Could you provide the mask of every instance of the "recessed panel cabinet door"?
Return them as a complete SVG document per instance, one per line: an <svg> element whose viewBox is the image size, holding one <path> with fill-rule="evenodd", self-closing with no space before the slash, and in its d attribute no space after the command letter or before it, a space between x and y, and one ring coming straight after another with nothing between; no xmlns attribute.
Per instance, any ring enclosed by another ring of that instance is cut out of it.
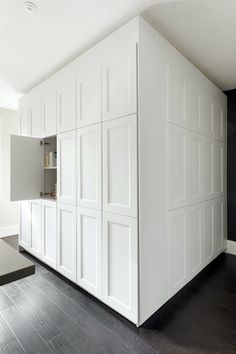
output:
<svg viewBox="0 0 236 354"><path fill-rule="evenodd" d="M101 209L101 124L97 124L83 128L77 130L77 205L97 209Z"/></svg>
<svg viewBox="0 0 236 354"><path fill-rule="evenodd" d="M30 215L30 252L34 255L39 258L41 257L41 222L42 224L41 215L41 200L32 200L34 201L29 201Z"/></svg>
<svg viewBox="0 0 236 354"><path fill-rule="evenodd" d="M76 281L76 207L64 204L58 203L57 208L57 270L66 277L73 281Z"/></svg>
<svg viewBox="0 0 236 354"><path fill-rule="evenodd" d="M104 121L128 115L137 112L137 74L136 51L136 43L125 43L125 37L124 40L119 42L107 42L102 64L102 89L103 111L102 117Z"/></svg>
<svg viewBox="0 0 236 354"><path fill-rule="evenodd" d="M213 208L213 245L214 255L217 255L223 249L224 231L224 209L223 200L219 199L215 199L214 201Z"/></svg>
<svg viewBox="0 0 236 354"><path fill-rule="evenodd" d="M187 168L188 158L188 151L187 147L188 143L188 133L185 129L176 126L170 123L168 126L168 199L169 209L172 209L183 206L187 203L187 171L191 170Z"/></svg>
<svg viewBox="0 0 236 354"><path fill-rule="evenodd" d="M58 80L57 93L57 132L60 133L72 130L76 128L76 75L70 68L66 68L60 71L57 80Z"/></svg>
<svg viewBox="0 0 236 354"><path fill-rule="evenodd" d="M56 202L52 201L42 200L42 260L50 266L54 268L56 268Z"/></svg>
<svg viewBox="0 0 236 354"><path fill-rule="evenodd" d="M27 201L21 201L20 204L20 228L19 241L19 245L28 250L30 245L30 212L29 201L25 200Z"/></svg>
<svg viewBox="0 0 236 354"><path fill-rule="evenodd" d="M91 49L83 54L78 58L76 67L77 79L77 128L83 127L89 125L96 123L101 122L101 118L102 114L101 110L102 105L101 72L101 63L99 51L99 47L95 45L95 47Z"/></svg>
<svg viewBox="0 0 236 354"><path fill-rule="evenodd" d="M137 290L138 263L137 242L137 221L136 219L123 216L105 213L103 215L103 301L108 305L132 321L137 323Z"/></svg>
<svg viewBox="0 0 236 354"><path fill-rule="evenodd" d="M29 111L28 107L24 107L20 106L19 110L20 124L20 135L23 136L29 136L30 134L29 122L30 116L30 109Z"/></svg>
<svg viewBox="0 0 236 354"><path fill-rule="evenodd" d="M123 215L137 217L137 126L136 115L126 117L107 122L103 126L103 207L105 211L111 212Z"/></svg>
<svg viewBox="0 0 236 354"><path fill-rule="evenodd" d="M101 298L101 283L102 265L101 263L102 259L101 254L102 256L101 224L101 211L89 209L82 208L78 207L77 210L77 283L82 287L97 297Z"/></svg>
<svg viewBox="0 0 236 354"><path fill-rule="evenodd" d="M42 136L45 137L55 135L57 132L57 104L56 106L57 101L56 88L51 86L49 83L47 88L43 88L42 91L43 91L42 98ZM45 85L47 84L46 80Z"/></svg>
<svg viewBox="0 0 236 354"><path fill-rule="evenodd" d="M42 103L41 98L39 94L35 94L33 97L30 97L30 103L29 122L29 135L33 137L41 137L42 133Z"/></svg>
<svg viewBox="0 0 236 354"><path fill-rule="evenodd" d="M57 193L58 201L61 202L76 205L76 130L57 135L58 161L58 170Z"/></svg>
<svg viewBox="0 0 236 354"><path fill-rule="evenodd" d="M11 135L10 140L10 170L11 178L11 201L27 200L40 198L40 194L43 190L44 179L43 168L44 164L43 147L40 143L40 139L15 135Z"/></svg>

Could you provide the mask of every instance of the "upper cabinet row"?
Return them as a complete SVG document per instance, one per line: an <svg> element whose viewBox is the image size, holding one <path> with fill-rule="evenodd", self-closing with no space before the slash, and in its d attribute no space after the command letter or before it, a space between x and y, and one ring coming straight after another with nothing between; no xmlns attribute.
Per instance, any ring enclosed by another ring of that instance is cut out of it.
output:
<svg viewBox="0 0 236 354"><path fill-rule="evenodd" d="M128 115L137 112L136 57L136 43L134 38L129 38L123 41L113 36L107 38L80 56L71 63L40 84L21 99L19 108L21 124L21 135L37 137L45 137L68 131L100 122Z"/></svg>
<svg viewBox="0 0 236 354"><path fill-rule="evenodd" d="M225 103L223 99L218 97L218 99L209 96L208 97L203 88L200 89L200 84L195 82L195 86L189 83L187 77L179 73L175 75L174 70L171 70L168 76L168 88L169 86L167 104L167 121L183 127L197 132L218 140L223 140L226 129L226 116Z"/></svg>

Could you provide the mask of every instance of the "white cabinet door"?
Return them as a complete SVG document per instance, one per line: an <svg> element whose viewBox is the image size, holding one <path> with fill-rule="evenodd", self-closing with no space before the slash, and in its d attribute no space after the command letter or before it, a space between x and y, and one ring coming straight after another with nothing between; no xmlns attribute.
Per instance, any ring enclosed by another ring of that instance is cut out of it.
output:
<svg viewBox="0 0 236 354"><path fill-rule="evenodd" d="M213 247L214 255L217 255L223 249L224 231L224 209L223 200L221 199L215 199L213 205Z"/></svg>
<svg viewBox="0 0 236 354"><path fill-rule="evenodd" d="M19 245L28 250L30 246L30 214L29 201L21 201L20 204L20 228L19 241Z"/></svg>
<svg viewBox="0 0 236 354"><path fill-rule="evenodd" d="M56 202L52 201L44 200L42 200L42 260L50 266L54 268L56 268Z"/></svg>
<svg viewBox="0 0 236 354"><path fill-rule="evenodd" d="M224 135L224 110L222 106L219 103L215 102L212 105L212 117L213 131L213 135L215 139L223 139Z"/></svg>
<svg viewBox="0 0 236 354"><path fill-rule="evenodd" d="M55 135L57 132L57 100L56 89L54 85L50 82L46 81L41 89L42 91L42 136L45 137Z"/></svg>
<svg viewBox="0 0 236 354"><path fill-rule="evenodd" d="M76 281L76 208L77 207L58 203L57 208L57 270L66 277L73 281Z"/></svg>
<svg viewBox="0 0 236 354"><path fill-rule="evenodd" d="M10 157L11 191L11 201L27 200L40 198L40 194L43 190L44 179L43 168L44 164L43 147L40 143L40 139L38 138L25 137L23 136L11 135L10 140Z"/></svg>
<svg viewBox="0 0 236 354"><path fill-rule="evenodd" d="M223 194L224 188L224 183L223 179L224 175L224 158L223 143L215 141L214 140L213 149L213 192L215 197L221 196Z"/></svg>
<svg viewBox="0 0 236 354"><path fill-rule="evenodd" d="M102 253L101 226L101 211L89 209L82 208L78 207L77 210L77 283L92 294L101 299L101 292L102 256L101 258Z"/></svg>
<svg viewBox="0 0 236 354"><path fill-rule="evenodd" d="M107 122L103 125L103 207L105 211L136 217L137 215L137 126L136 115L134 115Z"/></svg>
<svg viewBox="0 0 236 354"><path fill-rule="evenodd" d="M202 230L201 209L199 205L189 206L187 214L187 223L186 246L186 254L187 270L188 280L192 279L201 269L202 261L201 236Z"/></svg>
<svg viewBox="0 0 236 354"><path fill-rule="evenodd" d="M76 74L70 64L69 66L63 69L58 73L57 82L57 132L59 133L66 132L71 130L76 129Z"/></svg>
<svg viewBox="0 0 236 354"><path fill-rule="evenodd" d="M205 137L203 138L203 142L202 149L203 149L202 153L203 167L202 165L203 171L202 177L203 191L203 196L205 199L209 199L213 197L214 197L213 192L213 158L214 140L213 140L209 138Z"/></svg>
<svg viewBox="0 0 236 354"><path fill-rule="evenodd" d="M204 265L208 264L213 257L213 203L215 202L210 201L206 201L202 207L202 255L202 259L203 265Z"/></svg>
<svg viewBox="0 0 236 354"><path fill-rule="evenodd" d="M184 129L169 123L168 128L168 201L169 209L173 209L185 205L187 202L187 171L191 170L187 169L188 157L187 153L188 153L187 147L188 141L188 132Z"/></svg>
<svg viewBox="0 0 236 354"><path fill-rule="evenodd" d="M29 118L29 135L33 137L41 137L42 135L42 103L40 94L38 92L30 95L29 102L30 107Z"/></svg>
<svg viewBox="0 0 236 354"><path fill-rule="evenodd" d="M83 128L77 130L77 205L97 209L101 209L101 124L97 124Z"/></svg>
<svg viewBox="0 0 236 354"><path fill-rule="evenodd" d="M138 271L137 228L137 219L107 213L103 213L103 298L104 302L127 318L134 322L137 322L137 313L138 307L137 303L138 287L137 283Z"/></svg>
<svg viewBox="0 0 236 354"><path fill-rule="evenodd" d="M101 122L101 116L102 114L101 109L102 104L101 81L101 65L99 45L97 45L80 56L77 60L76 66L77 78L77 126L78 128L86 126L92 124L96 123Z"/></svg>
<svg viewBox="0 0 236 354"><path fill-rule="evenodd" d="M190 132L188 134L188 156L187 179L187 195L188 203L193 204L201 201L202 197L202 135Z"/></svg>
<svg viewBox="0 0 236 354"><path fill-rule="evenodd" d="M20 127L20 135L25 136L29 136L30 131L29 126L29 120L30 110L28 106L28 96L26 95L20 99L19 102L19 109Z"/></svg>
<svg viewBox="0 0 236 354"><path fill-rule="evenodd" d="M168 274L169 292L169 296L172 296L184 286L186 282L187 274L186 246L187 230L187 214L185 208L179 208L179 209L168 212L168 232L167 236L168 242Z"/></svg>
<svg viewBox="0 0 236 354"><path fill-rule="evenodd" d="M134 43L126 42L125 38L122 38L122 41L114 41L109 38L104 49L104 54L102 64L102 97L103 103L102 116L103 120L108 120L128 115L137 112L137 74L136 51L136 44Z"/></svg>
<svg viewBox="0 0 236 354"><path fill-rule="evenodd" d="M58 201L64 203L72 204L75 205L76 203L76 130L57 135L57 150L58 148L57 155L58 170L57 193Z"/></svg>
<svg viewBox="0 0 236 354"><path fill-rule="evenodd" d="M32 200L34 201L29 201L30 215L30 247L29 251L35 256L39 258L41 258L41 234L42 236L41 230L41 226L42 222L41 217L41 200Z"/></svg>

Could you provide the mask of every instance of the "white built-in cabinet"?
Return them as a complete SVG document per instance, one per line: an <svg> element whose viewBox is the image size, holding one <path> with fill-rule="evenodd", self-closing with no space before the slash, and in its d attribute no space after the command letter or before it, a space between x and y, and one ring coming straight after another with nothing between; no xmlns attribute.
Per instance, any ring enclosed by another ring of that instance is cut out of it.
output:
<svg viewBox="0 0 236 354"><path fill-rule="evenodd" d="M57 132L57 103L56 84L54 78L50 78L47 82L42 83L40 89L42 100L42 137L46 137L55 135Z"/></svg>
<svg viewBox="0 0 236 354"><path fill-rule="evenodd" d="M77 210L77 283L86 290L97 297L101 299L102 291L102 231L101 220L102 214L100 210L96 210L85 208L78 207Z"/></svg>
<svg viewBox="0 0 236 354"><path fill-rule="evenodd" d="M60 133L72 130L76 128L76 111L77 107L76 100L77 99L76 94L76 80L75 71L73 65L68 65L70 66L64 68L58 73L57 80L57 132Z"/></svg>
<svg viewBox="0 0 236 354"><path fill-rule="evenodd" d="M29 249L30 241L30 233L29 224L30 216L29 201L27 200L25 201L21 201L20 204L20 229L19 240L19 244L27 250Z"/></svg>
<svg viewBox="0 0 236 354"><path fill-rule="evenodd" d="M33 137L41 137L42 133L41 119L42 113L41 111L42 107L41 98L38 92L35 92L30 99L29 119L29 135Z"/></svg>
<svg viewBox="0 0 236 354"><path fill-rule="evenodd" d="M122 215L137 217L137 122L136 115L129 116L103 123L103 205L104 211L116 213Z"/></svg>
<svg viewBox="0 0 236 354"><path fill-rule="evenodd" d="M73 205L77 204L76 203L76 129L68 132L57 135L57 152L58 156L57 161L58 174L57 187L57 197L59 202L66 203Z"/></svg>
<svg viewBox="0 0 236 354"><path fill-rule="evenodd" d="M136 40L133 36L132 28L130 32L120 30L120 33L114 33L114 35L104 40L103 47L104 53L102 59L102 117L103 121L121 117L137 112L137 64L136 57L137 55Z"/></svg>
<svg viewBox="0 0 236 354"><path fill-rule="evenodd" d="M79 206L91 208L101 210L102 202L102 185L101 187L102 180L101 169L102 171L101 154L101 140L101 124L95 124L77 130L77 205Z"/></svg>
<svg viewBox="0 0 236 354"><path fill-rule="evenodd" d="M59 203L57 205L57 270L62 274L71 280L76 282L76 207L71 205Z"/></svg>
<svg viewBox="0 0 236 354"><path fill-rule="evenodd" d="M124 216L111 214L104 212L103 215L103 298L105 303L135 322L137 314L137 290L138 268L137 260L138 252L138 245L137 222L136 218L131 218Z"/></svg>
<svg viewBox="0 0 236 354"><path fill-rule="evenodd" d="M39 258L41 257L41 245L42 240L41 235L41 200L35 200L29 200L21 201L20 206L20 216L21 220L19 241L20 245L30 252L35 256Z"/></svg>
<svg viewBox="0 0 236 354"><path fill-rule="evenodd" d="M56 243L57 237L57 232L56 234L57 229L56 225L57 215L56 216L57 208L57 203L54 201L46 200L42 200L42 253L41 257L44 262L56 270L57 263L56 265L57 256L56 258L57 252L57 247L56 249L57 241Z"/></svg>
<svg viewBox="0 0 236 354"><path fill-rule="evenodd" d="M21 200L20 217L20 245L35 256L136 324L141 325L156 311L218 255L224 250L227 232L226 223L226 113L226 99L223 93L140 17L136 17L74 60L21 98L19 108L21 127L21 136L11 136L11 200ZM50 168L44 166L44 154L48 151L57 151L57 165ZM50 199L50 191L55 189L57 183L57 199Z"/></svg>
<svg viewBox="0 0 236 354"><path fill-rule="evenodd" d="M29 222L30 222L29 239L30 239L29 248L32 254L40 258L41 254L42 239L41 236L41 200L32 200L30 201L29 202L29 211L30 215Z"/></svg>
<svg viewBox="0 0 236 354"><path fill-rule="evenodd" d="M101 74L101 60L99 46L95 46L95 47L82 54L76 61L75 69L76 73L77 91L77 128L79 128L93 124L101 122L102 116L102 103L101 99L102 95Z"/></svg>

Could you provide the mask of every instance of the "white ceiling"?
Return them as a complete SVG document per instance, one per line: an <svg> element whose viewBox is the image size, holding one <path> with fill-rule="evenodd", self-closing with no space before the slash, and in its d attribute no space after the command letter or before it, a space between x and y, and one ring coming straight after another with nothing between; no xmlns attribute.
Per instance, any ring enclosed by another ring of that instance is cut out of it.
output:
<svg viewBox="0 0 236 354"><path fill-rule="evenodd" d="M236 88L236 0L191 0L175 3L161 4L150 7L143 15L150 22L177 48L217 85L223 90L227 90Z"/></svg>
<svg viewBox="0 0 236 354"><path fill-rule="evenodd" d="M118 27L154 2L151 0L31 0L37 5L38 9L35 13L27 13L24 8L24 0L0 0L0 107L11 108L17 108L18 97L53 72L54 72L90 46L110 32Z"/></svg>
<svg viewBox="0 0 236 354"><path fill-rule="evenodd" d="M228 89L236 87L236 23L235 19L236 9L236 0L230 0L32 0L39 7L35 13L29 14L24 9L24 0L0 0L0 107L16 109L19 96L51 74L110 32L137 14L142 13L151 22L178 48L222 89Z"/></svg>

